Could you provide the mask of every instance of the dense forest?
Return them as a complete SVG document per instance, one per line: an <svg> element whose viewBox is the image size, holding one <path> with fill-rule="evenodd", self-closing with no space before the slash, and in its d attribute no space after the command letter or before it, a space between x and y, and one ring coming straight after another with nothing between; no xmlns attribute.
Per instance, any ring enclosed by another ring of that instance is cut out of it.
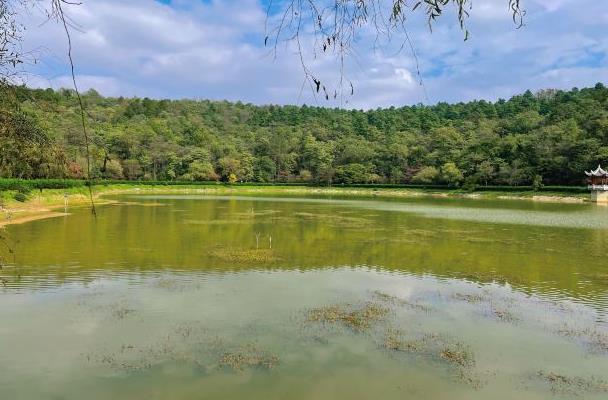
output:
<svg viewBox="0 0 608 400"><path fill-rule="evenodd" d="M608 160L608 89L599 82L595 87L586 89L529 91L508 100L412 106L364 111L304 106L260 106L231 102L101 97L94 89L83 94L90 145L92 177L99 179L280 182L343 183L439 183L453 185L499 185L582 184L584 176L583 171ZM24 87L5 87L0 95L0 178L83 178L86 174L85 145L76 93L72 90L32 89Z"/></svg>

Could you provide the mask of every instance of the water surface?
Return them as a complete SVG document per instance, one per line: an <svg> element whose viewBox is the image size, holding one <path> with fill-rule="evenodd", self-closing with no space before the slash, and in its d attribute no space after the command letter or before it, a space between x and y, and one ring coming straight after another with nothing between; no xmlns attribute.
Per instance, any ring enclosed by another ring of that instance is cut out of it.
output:
<svg viewBox="0 0 608 400"><path fill-rule="evenodd" d="M85 209L75 209L67 216L7 228L15 260L0 272L6 284L0 289L0 386L7 398L167 398L176 399L225 398L366 399L370 398L483 399L607 398L608 388L608 264L604 255L608 244L608 209L589 204L542 204L529 202L442 199L316 198L151 195L120 197L117 204L99 207L97 220Z"/></svg>

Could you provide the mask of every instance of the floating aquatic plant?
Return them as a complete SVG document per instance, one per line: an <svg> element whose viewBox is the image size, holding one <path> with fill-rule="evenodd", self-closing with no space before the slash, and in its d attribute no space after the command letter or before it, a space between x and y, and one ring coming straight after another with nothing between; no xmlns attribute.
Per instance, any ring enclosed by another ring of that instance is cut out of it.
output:
<svg viewBox="0 0 608 400"><path fill-rule="evenodd" d="M594 376L586 378L575 376L569 376L553 372L539 371L536 376L541 380L549 384L552 392L558 394L566 394L581 395L584 393L608 393L608 382Z"/></svg>
<svg viewBox="0 0 608 400"><path fill-rule="evenodd" d="M226 352L222 354L219 361L219 365L223 367L227 367L237 372L242 372L247 368L259 368L269 370L275 367L279 362L278 356L269 352L262 350L255 344L247 344L233 351Z"/></svg>
<svg viewBox="0 0 608 400"><path fill-rule="evenodd" d="M562 327L557 332L558 334L567 338L579 340L591 353L608 353L608 332L604 332L591 328L582 328Z"/></svg>
<svg viewBox="0 0 608 400"><path fill-rule="evenodd" d="M430 306L422 304L416 302L412 302L402 298L397 297L377 290L373 292L374 296L379 300L385 303L389 304L393 306L406 306L416 310L428 312L432 310Z"/></svg>
<svg viewBox="0 0 608 400"><path fill-rule="evenodd" d="M444 348L440 353L440 357L450 363L455 364L461 367L471 367L475 365L475 361L473 353L465 346L461 344L457 343Z"/></svg>
<svg viewBox="0 0 608 400"><path fill-rule="evenodd" d="M209 256L223 261L238 264L266 264L276 262L281 259L275 255L272 249L242 249L234 248L218 247L208 252Z"/></svg>
<svg viewBox="0 0 608 400"><path fill-rule="evenodd" d="M335 305L312 309L308 311L307 318L308 321L328 323L339 323L356 331L363 331L369 329L373 323L378 321L385 317L388 313L389 309L378 304L367 302L361 307L354 307L350 305Z"/></svg>

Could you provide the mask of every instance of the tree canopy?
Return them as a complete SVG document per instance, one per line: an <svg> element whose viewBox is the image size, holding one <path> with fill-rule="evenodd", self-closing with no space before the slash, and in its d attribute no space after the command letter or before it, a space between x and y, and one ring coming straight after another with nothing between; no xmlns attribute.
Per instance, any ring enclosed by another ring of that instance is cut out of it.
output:
<svg viewBox="0 0 608 400"><path fill-rule="evenodd" d="M90 131L91 173L94 178L146 180L205 180L273 182L354 183L442 183L452 185L482 185L579 184L583 182L583 170L608 161L608 89L599 82L595 87L585 89L529 91L506 100L411 106L364 111L302 106L261 106L228 102L104 97L92 90L83 94ZM0 148L4 149L0 172L3 177L85 177L86 166L78 100L73 90L31 89L14 86L15 102L0 102L1 118L16 121L17 129L0 129ZM30 152L18 151L5 152L21 136L36 144Z"/></svg>

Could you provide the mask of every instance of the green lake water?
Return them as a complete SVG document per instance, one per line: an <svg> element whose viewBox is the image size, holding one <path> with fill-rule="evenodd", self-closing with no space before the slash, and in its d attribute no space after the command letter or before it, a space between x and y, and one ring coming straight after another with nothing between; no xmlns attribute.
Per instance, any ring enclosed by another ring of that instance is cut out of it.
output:
<svg viewBox="0 0 608 400"><path fill-rule="evenodd" d="M544 204L521 201L442 199L411 199L232 196L132 195L118 197L119 203L98 207L97 219L85 208L71 209L68 216L6 227L5 235L14 255L0 272L0 399L485 399L608 398L608 208L590 204Z"/></svg>

